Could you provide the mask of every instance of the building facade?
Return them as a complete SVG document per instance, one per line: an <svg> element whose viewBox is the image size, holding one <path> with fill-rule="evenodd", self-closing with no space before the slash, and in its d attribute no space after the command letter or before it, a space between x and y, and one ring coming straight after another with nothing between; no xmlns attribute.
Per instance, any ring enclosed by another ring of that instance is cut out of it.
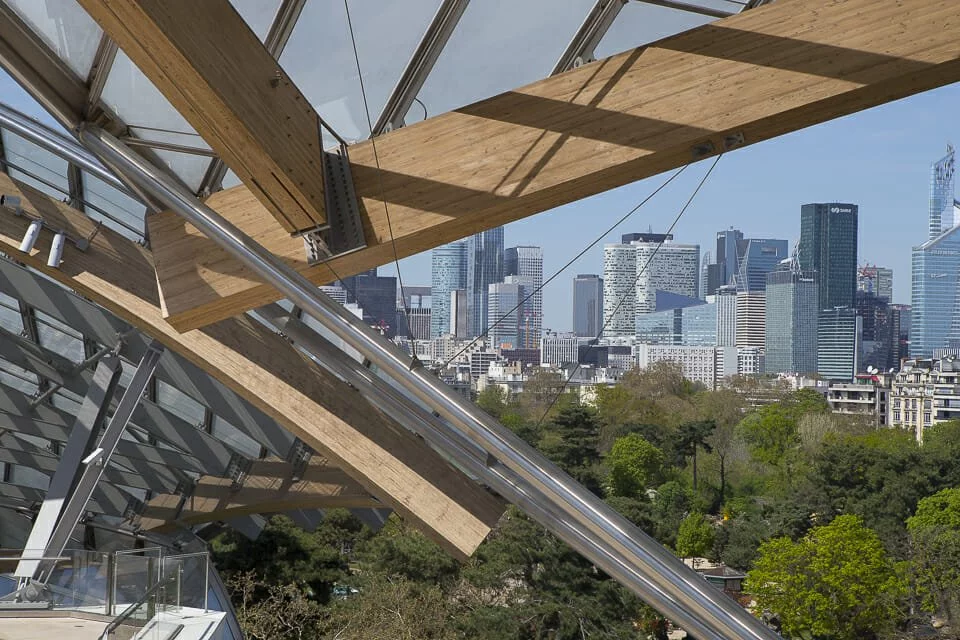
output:
<svg viewBox="0 0 960 640"><path fill-rule="evenodd" d="M357 304L362 310L362 318L365 323L375 328L388 338L393 338L397 333L396 313L397 293L397 279L393 276L379 276L376 269L372 269L366 272L343 278L341 284L345 291L347 304Z"/></svg>
<svg viewBox="0 0 960 640"><path fill-rule="evenodd" d="M738 291L736 297L736 346L744 348L754 347L762 349L765 347L765 332L766 312L765 291L742 292Z"/></svg>
<svg viewBox="0 0 960 640"><path fill-rule="evenodd" d="M923 442L924 431L937 423L960 418L960 360L951 357L942 359L911 359L906 361L900 371L895 375L892 383L889 407L889 426L907 429L914 433L918 442Z"/></svg>
<svg viewBox="0 0 960 640"><path fill-rule="evenodd" d="M573 280L573 331L575 335L585 337L595 337L599 335L603 319L603 292L604 280L596 274L579 274Z"/></svg>
<svg viewBox="0 0 960 640"><path fill-rule="evenodd" d="M661 345L637 344L634 348L635 363L638 368L645 369L658 362L665 361L674 362L680 365L684 378L699 383L712 390L719 388L726 379L737 374L738 360L736 347L712 347L677 345Z"/></svg>
<svg viewBox="0 0 960 640"><path fill-rule="evenodd" d="M824 309L819 312L817 331L817 372L820 377L829 380L845 381L852 382L860 367L860 358L862 338L862 319L853 307L838 307L831 309Z"/></svg>
<svg viewBox="0 0 960 640"><path fill-rule="evenodd" d="M808 374L817 371L818 284L815 275L802 272L793 261L786 261L776 270L768 274L765 295L765 305L764 364L766 373L789 373Z"/></svg>
<svg viewBox="0 0 960 640"><path fill-rule="evenodd" d="M636 341L651 344L662 344L704 346L717 346L718 321L717 302L669 310L637 315Z"/></svg>
<svg viewBox="0 0 960 640"><path fill-rule="evenodd" d="M541 289L543 282L543 249L535 246L519 246L507 248L504 253L504 276L518 278L517 282L525 288L524 298L530 297L524 301L518 312L518 332L519 348L537 348L542 331L543 319L543 293Z"/></svg>
<svg viewBox="0 0 960 640"><path fill-rule="evenodd" d="M659 234L649 234L657 237L634 241L636 252L636 314L650 313L657 310L657 292L662 291L692 298L699 298L699 262L700 250L699 245L674 244L669 236L663 241L658 241Z"/></svg>
<svg viewBox="0 0 960 640"><path fill-rule="evenodd" d="M603 319L602 324L604 336L631 336L635 329L636 299L636 248L626 239L631 236L624 236L624 242L604 245L603 304Z"/></svg>
<svg viewBox="0 0 960 640"><path fill-rule="evenodd" d="M928 240L932 240L945 231L957 225L957 217L955 213L955 152L952 146L948 144L946 154L932 165L930 194L928 218Z"/></svg>
<svg viewBox="0 0 960 640"><path fill-rule="evenodd" d="M780 239L747 239L741 257L734 280L737 287L738 292L761 292L765 290L767 274L774 270L780 262L788 257L788 241Z"/></svg>
<svg viewBox="0 0 960 640"><path fill-rule="evenodd" d="M502 281L503 275L504 234L503 226L472 235L466 242L467 269L466 273L467 311L470 337L480 336L486 330L488 293L489 285Z"/></svg>
<svg viewBox="0 0 960 640"><path fill-rule="evenodd" d="M580 357L580 347L589 345L594 339L587 337L579 337L569 334L560 334L548 333L541 338L540 351L540 365L559 367L569 364L576 364Z"/></svg>
<svg viewBox="0 0 960 640"><path fill-rule="evenodd" d="M879 298L884 298L890 304L893 300L893 270L889 268L872 265L865 265L858 268L857 275L857 291L874 295Z"/></svg>
<svg viewBox="0 0 960 640"><path fill-rule="evenodd" d="M467 273L467 245L465 241L459 241L439 247L433 249L431 255L431 292L432 298L431 337L436 338L447 333L452 333L451 299L453 292L465 289Z"/></svg>
<svg viewBox="0 0 960 640"><path fill-rule="evenodd" d="M488 317L486 322L488 343L495 349L504 348L508 349L527 348L520 344L520 318L523 298L527 295L526 287L518 282L516 276L508 276L504 282L490 284L488 288L488 300L487 307Z"/></svg>
<svg viewBox="0 0 960 640"><path fill-rule="evenodd" d="M849 203L814 203L801 206L801 233L797 256L801 270L805 273L817 272L819 285L819 309L831 309L837 307L850 307L854 305L857 275L858 206Z"/></svg>
<svg viewBox="0 0 960 640"><path fill-rule="evenodd" d="M889 377L869 375L857 378L850 382L844 382L834 381L829 384L826 399L833 413L848 415L862 416L878 426L886 426L888 422L888 412L890 393Z"/></svg>
<svg viewBox="0 0 960 640"><path fill-rule="evenodd" d="M716 295L717 327L717 346L736 346L737 308L737 293L735 285L725 285L718 288Z"/></svg>

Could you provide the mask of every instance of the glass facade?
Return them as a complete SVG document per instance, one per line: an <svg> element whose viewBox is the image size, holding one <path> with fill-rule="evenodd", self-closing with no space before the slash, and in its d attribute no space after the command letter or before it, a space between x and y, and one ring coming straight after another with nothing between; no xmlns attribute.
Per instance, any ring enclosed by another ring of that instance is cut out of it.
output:
<svg viewBox="0 0 960 640"><path fill-rule="evenodd" d="M862 320L854 308L848 307L821 310L819 314L817 333L817 374L825 379L852 382L859 367L859 359L862 331Z"/></svg>
<svg viewBox="0 0 960 640"><path fill-rule="evenodd" d="M805 274L797 269L788 267L768 274L765 295L765 355L764 372L769 373L811 373L817 370L818 283L814 274Z"/></svg>
<svg viewBox="0 0 960 640"><path fill-rule="evenodd" d="M431 303L432 307L430 336L436 338L447 333L451 333L451 295L453 291L465 289L467 273L466 264L466 252L467 246L465 241L459 241L433 249L431 257Z"/></svg>
<svg viewBox="0 0 960 640"><path fill-rule="evenodd" d="M739 292L761 292L765 290L767 274L773 271L781 261L788 257L788 241L779 239L748 239L738 266L735 278L735 283Z"/></svg>
<svg viewBox="0 0 960 640"><path fill-rule="evenodd" d="M940 235L944 230L953 227L956 223L953 208L955 189L955 155L954 148L948 144L946 155L933 164L931 172L931 184L929 210L928 239L933 239Z"/></svg>
<svg viewBox="0 0 960 640"><path fill-rule="evenodd" d="M486 329L488 297L489 285L502 281L503 275L504 234L502 226L473 235L467 241L467 270L466 277L468 325L471 337L481 335Z"/></svg>
<svg viewBox="0 0 960 640"><path fill-rule="evenodd" d="M396 335L397 281L396 277L390 276L378 276L376 268L366 272L345 278L340 282L345 290L347 303L356 303L363 311L363 318L364 322L380 331L388 338L392 338Z"/></svg>
<svg viewBox="0 0 960 640"><path fill-rule="evenodd" d="M696 346L716 346L718 337L718 320L717 303L709 303L700 305L639 315L637 319L637 340L642 343Z"/></svg>
<svg viewBox="0 0 960 640"><path fill-rule="evenodd" d="M504 276L518 278L517 282L521 283L525 289L524 298L530 295L530 299L525 301L519 311L518 326L518 333L519 348L532 349L537 348L542 333L543 315L541 286L543 282L543 251L541 247L533 246L518 246L505 249L504 255Z"/></svg>
<svg viewBox="0 0 960 640"><path fill-rule="evenodd" d="M819 282L819 308L852 307L855 302L855 293L857 286L858 205L846 203L816 203L803 205L801 209L801 234L797 257L800 269L806 273L817 271Z"/></svg>
<svg viewBox="0 0 960 640"><path fill-rule="evenodd" d="M935 349L960 347L960 270L960 227L956 227L914 249L912 255L912 305L910 335L910 357L931 357Z"/></svg>
<svg viewBox="0 0 960 640"><path fill-rule="evenodd" d="M573 331L575 335L583 337L598 337L602 321L603 299L603 279L594 274L580 274L573 281Z"/></svg>

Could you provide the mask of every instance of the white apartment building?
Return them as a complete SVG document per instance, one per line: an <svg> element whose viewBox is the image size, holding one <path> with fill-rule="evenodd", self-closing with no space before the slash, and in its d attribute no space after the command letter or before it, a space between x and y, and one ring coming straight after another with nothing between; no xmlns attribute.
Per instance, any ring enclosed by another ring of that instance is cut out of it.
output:
<svg viewBox="0 0 960 640"><path fill-rule="evenodd" d="M725 379L737 374L737 351L735 347L720 347L698 346L638 344L634 348L635 363L638 368L645 369L657 362L668 361L679 363L684 377L692 381L701 383L709 389L714 390L721 387Z"/></svg>
<svg viewBox="0 0 960 640"><path fill-rule="evenodd" d="M895 374L892 384L889 405L889 426L912 430L918 441L922 443L924 430L938 423L960 418L960 359L953 357L939 359L907 360L899 372Z"/></svg>
<svg viewBox="0 0 960 640"><path fill-rule="evenodd" d="M880 377L873 376L869 378L858 378L856 382L831 382L828 387L826 399L833 413L848 415L857 415L869 417L879 426L886 426L888 422L888 409L890 393L889 380L885 380Z"/></svg>

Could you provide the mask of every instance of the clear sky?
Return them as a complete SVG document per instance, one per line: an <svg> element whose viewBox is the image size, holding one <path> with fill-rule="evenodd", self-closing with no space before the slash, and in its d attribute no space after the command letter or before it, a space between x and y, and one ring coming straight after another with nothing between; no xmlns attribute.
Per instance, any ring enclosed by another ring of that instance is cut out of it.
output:
<svg viewBox="0 0 960 640"><path fill-rule="evenodd" d="M955 84L737 150L725 155L675 230L675 241L701 244L701 252L714 249L716 231L733 226L749 237L788 238L791 248L799 237L800 205L810 202L851 202L859 205L859 261L891 267L894 271L894 302L910 303L910 248L926 239L930 164L943 156L948 141L960 146L960 84ZM543 246L545 278L550 276L594 238L659 185L666 176L656 176L510 224L505 228L505 245L530 244ZM707 160L694 165L603 242L615 242L626 231L665 230L712 161ZM578 273L602 273L602 242L544 290L544 327L568 331L572 325L572 278ZM400 261L405 284L430 284L429 252ZM393 266L381 267L381 274L395 274Z"/></svg>

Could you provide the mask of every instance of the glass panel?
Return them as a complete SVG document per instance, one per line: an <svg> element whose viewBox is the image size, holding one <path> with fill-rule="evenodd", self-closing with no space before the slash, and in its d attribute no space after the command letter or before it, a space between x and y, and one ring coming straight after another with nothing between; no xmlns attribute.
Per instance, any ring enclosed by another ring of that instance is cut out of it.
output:
<svg viewBox="0 0 960 640"><path fill-rule="evenodd" d="M103 31L74 0L5 0L23 20L31 26L34 30L81 79L87 79Z"/></svg>
<svg viewBox="0 0 960 640"><path fill-rule="evenodd" d="M594 4L594 0L570 0L561 3L550 0L528 0L522 3L511 0L488 0L469 4L456 29L419 95L430 117L546 77ZM422 106L413 105L408 122L421 119Z"/></svg>
<svg viewBox="0 0 960 640"><path fill-rule="evenodd" d="M199 190L202 180L211 161L211 157L203 155L175 152L159 149L152 150L172 173L181 179L188 188L195 193ZM205 142L202 146L207 147Z"/></svg>
<svg viewBox="0 0 960 640"><path fill-rule="evenodd" d="M17 366L5 360L0 360L0 383L27 394L31 395L36 393L38 389L38 377L33 373Z"/></svg>
<svg viewBox="0 0 960 640"><path fill-rule="evenodd" d="M62 199L63 195L69 193L67 173L67 161L29 142L21 137L6 130L2 130L2 138L4 157L12 165L9 172L11 176L28 184L58 199Z"/></svg>
<svg viewBox="0 0 960 640"><path fill-rule="evenodd" d="M17 300L4 294L0 294L0 327L19 335L23 330L22 318L20 314Z"/></svg>
<svg viewBox="0 0 960 640"><path fill-rule="evenodd" d="M227 171L222 182L222 188L227 189L241 184L241 181L235 173L231 170L227 170Z"/></svg>
<svg viewBox="0 0 960 640"><path fill-rule="evenodd" d="M259 443L247 435L243 433L233 425L218 416L214 416L212 423L212 435L230 447L243 454L251 458L260 458L261 448Z"/></svg>
<svg viewBox="0 0 960 640"><path fill-rule="evenodd" d="M267 35L280 5L280 0L231 0L231 3L254 33L263 41Z"/></svg>
<svg viewBox="0 0 960 640"><path fill-rule="evenodd" d="M715 18L695 13L651 5L641 2L630 2L624 6L614 23L596 48L595 57L599 59L649 43L713 21ZM724 10L737 11L732 5Z"/></svg>
<svg viewBox="0 0 960 640"><path fill-rule="evenodd" d="M98 178L83 172L82 179L84 202L91 206L86 207L86 214L96 220L103 220L104 224L128 238L136 240L143 238L145 208L143 204L126 194L115 189Z"/></svg>
<svg viewBox="0 0 960 640"><path fill-rule="evenodd" d="M54 407L61 409L69 413L76 415L81 406L83 398L64 389L60 389L51 396L51 402Z"/></svg>
<svg viewBox="0 0 960 640"><path fill-rule="evenodd" d="M157 381L157 404L192 424L199 425L203 423L206 411L202 405L179 390L162 381Z"/></svg>
<svg viewBox="0 0 960 640"><path fill-rule="evenodd" d="M340 135L349 141L365 139L369 131L343 0L315 0L306 4L280 60L282 66L318 112ZM371 120L375 121L431 19L439 6L438 0L411 0L390 3L353 0L349 5L370 113Z"/></svg>
<svg viewBox="0 0 960 640"><path fill-rule="evenodd" d="M77 363L83 361L84 357L84 350L82 340L58 330L46 323L38 320L37 325L39 341L42 346Z"/></svg>
<svg viewBox="0 0 960 640"><path fill-rule="evenodd" d="M48 488L50 480L49 476L35 469L29 467L16 465L11 465L10 483L15 485L28 487L43 490Z"/></svg>

